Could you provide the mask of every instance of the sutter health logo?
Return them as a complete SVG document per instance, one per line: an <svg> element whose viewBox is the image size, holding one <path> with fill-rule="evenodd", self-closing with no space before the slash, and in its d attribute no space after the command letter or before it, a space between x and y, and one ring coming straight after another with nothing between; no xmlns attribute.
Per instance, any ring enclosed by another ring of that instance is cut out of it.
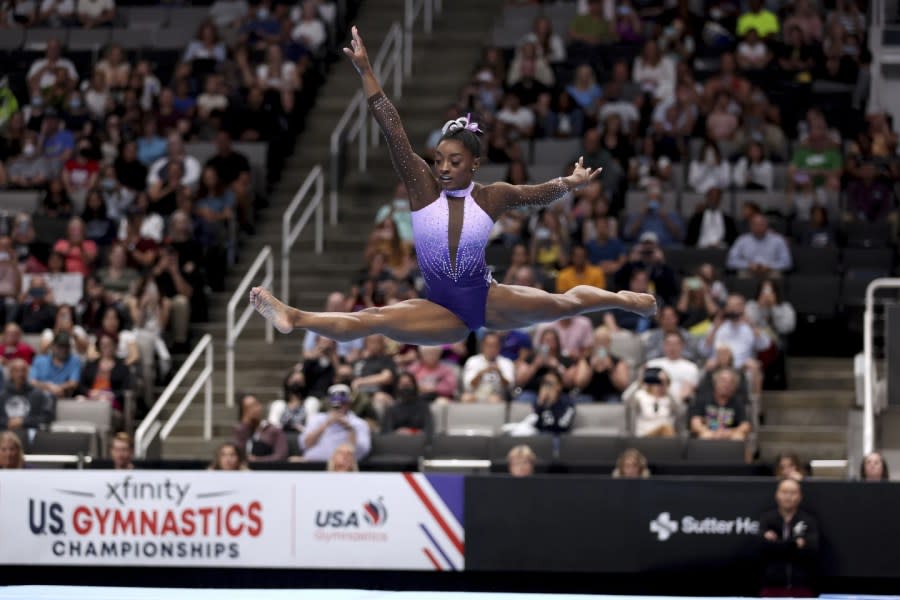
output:
<svg viewBox="0 0 900 600"><path fill-rule="evenodd" d="M680 521L673 519L669 512L662 512L654 519L649 522L649 531L656 535L657 539L662 542L666 541L679 532L688 535L757 535L759 531L759 521L746 517L738 517L734 519L720 519L713 517L700 518L689 515L683 516Z"/></svg>

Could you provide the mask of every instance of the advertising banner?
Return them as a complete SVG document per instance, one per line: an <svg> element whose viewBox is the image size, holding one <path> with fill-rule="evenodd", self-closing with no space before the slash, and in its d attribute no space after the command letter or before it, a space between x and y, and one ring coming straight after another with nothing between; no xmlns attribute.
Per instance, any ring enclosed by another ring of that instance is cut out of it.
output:
<svg viewBox="0 0 900 600"><path fill-rule="evenodd" d="M0 472L0 564L130 565L401 569L408 570L463 570L463 477L395 474L366 474L149 471L74 471L25 470Z"/></svg>

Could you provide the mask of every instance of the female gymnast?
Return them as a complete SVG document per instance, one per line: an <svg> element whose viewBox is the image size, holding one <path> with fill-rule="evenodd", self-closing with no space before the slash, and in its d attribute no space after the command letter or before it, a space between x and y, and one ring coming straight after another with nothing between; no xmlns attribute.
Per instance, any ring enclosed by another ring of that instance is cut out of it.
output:
<svg viewBox="0 0 900 600"><path fill-rule="evenodd" d="M586 184L602 170L587 168L580 159L571 175L539 185L516 186L500 182L485 186L472 182L481 154L478 126L466 117L446 123L443 136L436 149L434 171L414 152L401 123L398 112L385 95L374 74L357 27L352 28L352 48L343 48L360 76L369 107L386 138L394 167L407 187L411 204L415 247L419 267L427 285L427 299L414 299L351 313L301 311L281 303L268 290L257 287L250 291L250 303L283 334L299 327L340 342L379 333L404 344L435 345L457 342L481 327L497 330L515 329L603 309L620 308L650 317L657 311L654 296L623 291L614 293L582 284L562 294L553 294L534 288L496 283L485 263L485 246L494 223L503 212L515 207L543 207Z"/></svg>

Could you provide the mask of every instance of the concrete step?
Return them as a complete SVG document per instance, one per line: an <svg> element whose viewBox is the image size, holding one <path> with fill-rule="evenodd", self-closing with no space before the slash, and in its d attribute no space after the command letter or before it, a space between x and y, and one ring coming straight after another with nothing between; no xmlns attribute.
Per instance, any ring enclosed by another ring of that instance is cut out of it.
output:
<svg viewBox="0 0 900 600"><path fill-rule="evenodd" d="M825 390L805 390L793 389L784 391L764 391L762 398L762 406L764 411L770 408L851 408L854 404L854 397L852 392L832 392Z"/></svg>
<svg viewBox="0 0 900 600"><path fill-rule="evenodd" d="M814 459L831 460L841 460L847 458L847 443L815 443L781 442L768 441L760 444L760 461L772 464L780 454L789 453L796 453L804 463Z"/></svg>
<svg viewBox="0 0 900 600"><path fill-rule="evenodd" d="M846 427L848 419L848 410L839 408L834 409L824 408L766 408L764 416L765 426L813 426Z"/></svg>
<svg viewBox="0 0 900 600"><path fill-rule="evenodd" d="M162 457L165 459L204 459L208 457L211 462L214 458L214 454L219 445L231 439L231 435L219 436L215 437L210 441L203 440L201 436L183 436L174 434L165 441L162 447Z"/></svg>
<svg viewBox="0 0 900 600"><path fill-rule="evenodd" d="M846 444L847 436L846 426L801 426L792 424L781 426L762 426L758 434L760 443L779 442L801 443L806 444L813 443Z"/></svg>

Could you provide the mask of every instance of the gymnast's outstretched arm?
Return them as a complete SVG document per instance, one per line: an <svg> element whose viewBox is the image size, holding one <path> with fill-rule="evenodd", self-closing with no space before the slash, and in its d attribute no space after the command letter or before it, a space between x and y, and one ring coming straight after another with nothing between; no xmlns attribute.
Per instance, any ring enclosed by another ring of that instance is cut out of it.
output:
<svg viewBox="0 0 900 600"><path fill-rule="evenodd" d="M355 25L352 29L351 48L344 48L344 52L351 60L361 78L363 89L371 112L378 123L387 141L394 168L407 188L413 210L423 207L437 198L440 194L439 185L429 165L414 152L401 122L399 114L396 108L385 95L369 61L366 49Z"/></svg>
<svg viewBox="0 0 900 600"><path fill-rule="evenodd" d="M600 174L603 168L594 168L584 167L582 157L575 165L573 173L567 177L560 177L539 185L513 185L502 182L495 183L484 188L485 207L490 215L495 219L508 210L519 207L542 208L565 196L568 192L582 187Z"/></svg>

